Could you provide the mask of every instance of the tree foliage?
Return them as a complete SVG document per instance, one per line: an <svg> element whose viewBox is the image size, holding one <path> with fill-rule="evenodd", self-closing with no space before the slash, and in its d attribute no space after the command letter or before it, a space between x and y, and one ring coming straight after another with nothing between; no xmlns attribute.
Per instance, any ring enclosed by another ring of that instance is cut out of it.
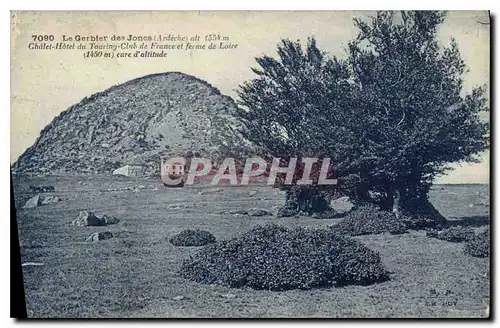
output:
<svg viewBox="0 0 500 328"><path fill-rule="evenodd" d="M378 12L370 21L355 19L354 23L358 30L358 36L349 42L344 59L329 56L319 49L314 38L309 38L304 50L299 41L282 40L278 46L277 57L263 56L256 59L259 67L252 69L257 77L240 85L239 92L242 118L246 119L249 130L247 137L264 149L267 154L277 157L297 156L330 157L345 193L364 199L372 198L370 191L380 194L384 205L391 207L395 198L426 199L429 188L435 176L446 172L449 163L460 161L478 161L475 156L489 147L489 124L480 120L478 113L488 109L484 86L477 87L467 94L463 92L463 82L466 66L460 54L456 41L452 39L448 47L438 43L437 30L446 17L444 12L427 11L389 12Z"/></svg>

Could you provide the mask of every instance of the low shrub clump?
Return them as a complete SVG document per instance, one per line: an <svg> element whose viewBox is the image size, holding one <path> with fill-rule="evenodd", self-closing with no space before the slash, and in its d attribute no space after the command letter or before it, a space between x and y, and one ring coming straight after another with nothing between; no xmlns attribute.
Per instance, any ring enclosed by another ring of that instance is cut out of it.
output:
<svg viewBox="0 0 500 328"><path fill-rule="evenodd" d="M392 212L380 210L375 205L363 205L349 212L338 224L331 226L331 229L339 233L353 236L373 234L378 234L386 232L394 234L401 234L407 232L407 226L403 220L398 220Z"/></svg>
<svg viewBox="0 0 500 328"><path fill-rule="evenodd" d="M215 242L216 240L215 236L209 232L197 229L195 230L191 229L187 229L172 237L169 241L175 246L203 246Z"/></svg>
<svg viewBox="0 0 500 328"><path fill-rule="evenodd" d="M490 252L490 233L489 229L488 229L478 234L465 243L464 250L465 253L475 257L488 257Z"/></svg>
<svg viewBox="0 0 500 328"><path fill-rule="evenodd" d="M457 226L453 226L439 231L437 230L432 230L426 233L428 237L430 237L451 242L461 242L469 240L475 236L474 231L469 227Z"/></svg>
<svg viewBox="0 0 500 328"><path fill-rule="evenodd" d="M227 241L220 241L204 248L184 262L180 270L180 275L185 278L206 284L219 284L231 287L250 287L254 289L280 290L299 289L309 289L315 287L355 284L366 285L387 280L388 273L381 262L379 254L358 242L339 235L331 231L300 228L290 229L276 225L258 226L243 235Z"/></svg>

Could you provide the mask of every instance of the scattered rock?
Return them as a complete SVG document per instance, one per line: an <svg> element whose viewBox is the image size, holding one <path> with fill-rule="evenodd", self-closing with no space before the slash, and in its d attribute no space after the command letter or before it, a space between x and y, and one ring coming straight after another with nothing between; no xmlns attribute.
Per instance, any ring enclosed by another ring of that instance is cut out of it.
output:
<svg viewBox="0 0 500 328"><path fill-rule="evenodd" d="M110 232L107 231L103 232L97 232L90 235L86 240L88 242L95 242L108 239L113 238L113 234Z"/></svg>
<svg viewBox="0 0 500 328"><path fill-rule="evenodd" d="M338 198L330 202L330 207L334 209L339 215L341 215L345 214L353 209L354 205L350 201L349 197L348 196L344 196L339 198Z"/></svg>
<svg viewBox="0 0 500 328"><path fill-rule="evenodd" d="M101 217L101 221L103 225L118 224L120 220L115 217L106 215L104 215Z"/></svg>
<svg viewBox="0 0 500 328"><path fill-rule="evenodd" d="M89 211L82 211L79 213L79 217L72 222L72 225L79 226L101 226L102 222L93 212Z"/></svg>
<svg viewBox="0 0 500 328"><path fill-rule="evenodd" d="M23 207L24 208L28 209L29 208L34 208L39 206L40 204L41 206L40 195L36 195L28 200Z"/></svg>
<svg viewBox="0 0 500 328"><path fill-rule="evenodd" d="M44 205L52 204L56 203L60 201L60 198L56 196L47 196L42 200L41 204Z"/></svg>
<svg viewBox="0 0 500 328"><path fill-rule="evenodd" d="M119 223L120 220L112 216L104 215L100 218L96 216L93 212L89 211L81 211L78 218L73 221L72 220L72 225L79 226L102 226Z"/></svg>

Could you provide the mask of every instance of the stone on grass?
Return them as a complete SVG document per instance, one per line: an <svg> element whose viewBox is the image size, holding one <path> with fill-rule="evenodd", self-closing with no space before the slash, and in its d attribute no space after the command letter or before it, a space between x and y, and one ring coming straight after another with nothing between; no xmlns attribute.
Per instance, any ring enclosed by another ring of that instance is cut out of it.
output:
<svg viewBox="0 0 500 328"><path fill-rule="evenodd" d="M347 213L353 209L354 205L350 201L349 197L347 196L343 196L331 201L330 203L330 207L334 209L339 215L342 215Z"/></svg>
<svg viewBox="0 0 500 328"><path fill-rule="evenodd" d="M56 196L46 196L41 202L42 206L43 205L53 204L56 203L60 201L60 198Z"/></svg>
<svg viewBox="0 0 500 328"><path fill-rule="evenodd" d="M106 215L104 215L101 217L101 221L103 225L117 224L121 221L115 217Z"/></svg>
<svg viewBox="0 0 500 328"><path fill-rule="evenodd" d="M120 220L114 217L106 215L104 215L101 217L97 217L93 212L89 211L81 211L78 218L73 221L72 220L72 225L79 226L102 226L119 223Z"/></svg>
<svg viewBox="0 0 500 328"><path fill-rule="evenodd" d="M39 206L40 205L41 205L40 195L36 195L28 200L23 207L24 208L34 208Z"/></svg>
<svg viewBox="0 0 500 328"><path fill-rule="evenodd" d="M90 235L86 240L88 242L95 242L112 238L113 236L114 235L110 232L107 231L103 232L96 232Z"/></svg>
<svg viewBox="0 0 500 328"><path fill-rule="evenodd" d="M73 221L72 224L76 226L100 226L103 224L102 223L101 219L96 216L93 212L89 211L80 211L78 218Z"/></svg>

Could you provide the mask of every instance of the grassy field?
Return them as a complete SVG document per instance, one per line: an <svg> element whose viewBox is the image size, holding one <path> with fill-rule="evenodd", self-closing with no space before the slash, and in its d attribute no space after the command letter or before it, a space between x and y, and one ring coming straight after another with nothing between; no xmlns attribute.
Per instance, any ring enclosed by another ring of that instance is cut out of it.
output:
<svg viewBox="0 0 500 328"><path fill-rule="evenodd" d="M463 254L462 245L425 237L425 232L413 232L401 235L386 234L355 237L372 249L378 251L391 274L390 281L369 286L353 286L302 291L271 292L228 288L216 285L203 285L180 278L176 273L183 260L197 251L197 247L175 247L167 241L174 234L188 228L198 228L210 231L219 239L229 238L250 229L255 225L272 222L291 227L296 226L324 227L337 221L307 218L278 218L274 216L254 217L223 213L230 209L245 209L256 207L274 211L284 203L284 194L268 187L208 187L196 186L166 189L156 179L134 179L105 176L63 176L38 178L14 177L22 262L40 262L45 265L23 267L26 302L29 317L279 317L340 317L344 318L389 317L486 317L485 309L489 302L489 258L476 258ZM489 188L483 185L437 185L431 191L431 200L441 213L458 224L471 226L478 231L488 226L489 206ZM54 185L56 192L50 194L62 197L60 202L31 209L21 209L24 202L30 198L29 185ZM96 215L109 214L121 219L120 223L104 227L75 227L70 224L82 210L92 210ZM94 243L84 242L90 234L98 231L111 231L115 238ZM126 187L145 187L138 192Z"/></svg>

